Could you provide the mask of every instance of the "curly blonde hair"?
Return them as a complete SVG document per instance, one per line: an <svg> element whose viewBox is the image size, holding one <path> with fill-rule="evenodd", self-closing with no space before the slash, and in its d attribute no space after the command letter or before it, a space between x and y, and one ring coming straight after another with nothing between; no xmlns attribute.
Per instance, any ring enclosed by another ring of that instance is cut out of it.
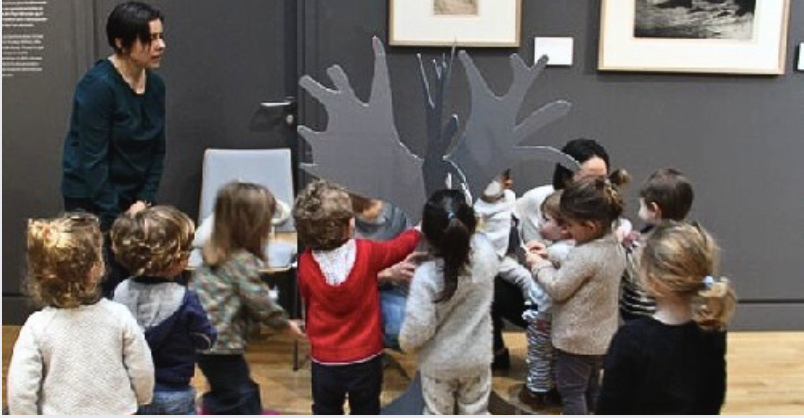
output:
<svg viewBox="0 0 804 418"><path fill-rule="evenodd" d="M733 314L737 298L730 281L723 277L717 278L716 271L719 260L719 249L713 237L699 224L674 221L665 221L654 229L647 240L640 260L641 276L644 287L654 297L678 296L688 298L693 307L694 320L703 329L712 330L725 328Z"/></svg>
<svg viewBox="0 0 804 418"><path fill-rule="evenodd" d="M186 214L171 206L154 206L142 210L134 214L123 214L114 223L110 233L115 259L135 276L165 276L184 265L188 258L195 229L194 223Z"/></svg>
<svg viewBox="0 0 804 418"><path fill-rule="evenodd" d="M40 307L72 308L93 304L100 299L99 283L104 273L104 263L102 253L103 238L98 217L88 213L65 213L61 217L50 219L29 219L27 229L27 290L36 305Z"/></svg>
<svg viewBox="0 0 804 418"><path fill-rule="evenodd" d="M331 250L340 246L349 239L347 235L350 221L354 216L352 202L349 195L344 188L324 180L318 180L309 184L296 198L293 213L299 238L308 248L315 250Z"/></svg>
<svg viewBox="0 0 804 418"><path fill-rule="evenodd" d="M211 266L216 266L224 263L230 259L234 251L241 249L249 252L263 261L267 261L264 250L269 240L272 227L272 219L277 206L275 196L265 187L256 183L233 182L226 185L219 190L214 207L214 225L211 237L203 249L204 262Z"/></svg>

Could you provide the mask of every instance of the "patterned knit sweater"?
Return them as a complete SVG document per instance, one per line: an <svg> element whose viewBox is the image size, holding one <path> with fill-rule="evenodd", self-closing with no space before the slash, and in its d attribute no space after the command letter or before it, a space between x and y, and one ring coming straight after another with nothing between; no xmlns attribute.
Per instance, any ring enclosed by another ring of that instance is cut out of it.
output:
<svg viewBox="0 0 804 418"><path fill-rule="evenodd" d="M556 269L549 260L540 260L532 269L534 275L553 299L553 317L552 340L555 347L568 353L584 355L604 355L618 326L618 315L619 281L626 266L624 250L612 233L602 238L578 245L569 253L568 257L560 269Z"/></svg>
<svg viewBox="0 0 804 418"><path fill-rule="evenodd" d="M103 298L97 303L70 309L46 308L31 315L23 327L14 348L8 374L8 404L11 415L33 414L56 415L122 415L135 413L139 405L150 404L154 385L154 367L146 340L136 321L126 307Z"/></svg>

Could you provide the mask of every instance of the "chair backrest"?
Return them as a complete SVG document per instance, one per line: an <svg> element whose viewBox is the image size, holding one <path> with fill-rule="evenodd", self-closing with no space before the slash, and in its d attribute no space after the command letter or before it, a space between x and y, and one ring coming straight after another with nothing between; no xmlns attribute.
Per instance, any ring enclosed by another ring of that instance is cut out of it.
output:
<svg viewBox="0 0 804 418"><path fill-rule="evenodd" d="M241 150L207 149L204 156L199 215L199 224L213 211L214 203L218 190L224 185L233 181L251 182L266 186L274 195L278 199L292 207L294 200L291 154L289 149L252 150ZM294 231L295 227L291 216L287 221L276 226L276 231Z"/></svg>

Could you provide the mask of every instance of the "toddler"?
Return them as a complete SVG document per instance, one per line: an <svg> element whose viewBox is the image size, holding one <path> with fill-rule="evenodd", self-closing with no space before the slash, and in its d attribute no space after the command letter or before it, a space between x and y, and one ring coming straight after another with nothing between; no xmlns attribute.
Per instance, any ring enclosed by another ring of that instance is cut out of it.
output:
<svg viewBox="0 0 804 418"><path fill-rule="evenodd" d="M563 191L560 200L560 209L564 224L576 244L560 268L556 268L546 257L543 244L537 242L531 243L527 261L534 275L553 301L553 314L552 341L555 348L557 388L562 399L562 414L584 415L594 411L603 356L618 325L617 303L620 278L625 268L625 257L623 249L612 231L612 226L623 211L623 200L609 180L603 177L588 177L574 182Z"/></svg>
<svg viewBox="0 0 804 418"><path fill-rule="evenodd" d="M306 248L299 258L298 267L299 288L306 311L306 328L310 346L313 410L314 414L343 414L343 404L348 394L351 414L379 414L383 371L381 357L384 350L378 287L378 274L383 270L401 261L415 249L421 234L413 228L388 241L378 242L353 238L355 222L351 199L343 188L323 180L311 182L297 197L293 212L300 240Z"/></svg>
<svg viewBox="0 0 804 418"><path fill-rule="evenodd" d="M182 415L195 413L195 391L190 382L194 374L197 357L196 351L209 349L215 341L216 335L196 294L174 281L186 269L194 228L193 222L184 213L170 206L156 206L146 208L134 214L124 214L115 221L111 231L112 245L117 261L134 275L116 287L113 300L127 306L145 333L156 370L156 383L152 404L139 408L138 415Z"/></svg>
<svg viewBox="0 0 804 418"><path fill-rule="evenodd" d="M492 353L492 327L490 314L495 276L499 268L499 259L494 248L483 234L475 234L476 220L474 212L462 193L456 190L442 190L433 194L424 207L422 218L422 230L429 245L432 260L425 262L415 270L400 336L400 345L406 352L416 352L421 378L426 414L488 414L488 401L492 385L491 373Z"/></svg>
<svg viewBox="0 0 804 418"><path fill-rule="evenodd" d="M628 322L615 335L605 361L604 374L598 413L609 415L637 414L642 415L718 415L726 395L726 334L724 330L733 312L736 299L730 283L727 279L714 276L718 258L718 246L706 230L698 225L672 221L668 221L657 226L646 240L640 261L641 273L645 289L655 299L656 311L652 317L645 317Z"/></svg>
<svg viewBox="0 0 804 418"><path fill-rule="evenodd" d="M651 316L655 311L655 304L653 300L641 286L639 278L639 253L654 226L664 220L683 221L687 216L693 203L694 195L692 185L688 178L678 171L671 168L659 169L649 176L643 184L639 193L639 201L640 205L638 216L646 225L641 234L635 232L629 235L623 243L626 249L627 263L627 268L622 281L620 305L620 312L623 319L628 321L646 316Z"/></svg>
<svg viewBox="0 0 804 418"><path fill-rule="evenodd" d="M216 415L263 414L259 386L251 379L248 365L244 356L248 336L253 325L262 323L287 332L296 338L303 338L303 333L296 323L289 320L286 313L272 298L269 286L261 280L260 272L267 260L263 250L269 238L272 217L275 209L275 199L269 190L258 184L233 182L219 189L214 206L214 224L211 236L203 248L203 266L195 271L191 286L197 293L217 333L217 340L210 349L202 352L198 364L211 388L203 397L204 413Z"/></svg>
<svg viewBox="0 0 804 418"><path fill-rule="evenodd" d="M554 349L551 339L552 317L552 301L543 289L533 279L529 272L528 279L531 288L537 288L538 302L531 304L523 314L523 318L528 322L527 333L528 351L526 360L528 365L528 374L526 383L519 395L520 401L531 406L544 406L554 404L560 404L560 399L554 384ZM546 245L547 259L558 269L567 257L574 244L568 232L564 226L560 211L560 202L562 191L559 190L549 195L542 203L540 209L543 218L539 224L539 233Z"/></svg>
<svg viewBox="0 0 804 418"><path fill-rule="evenodd" d="M154 367L145 337L126 307L106 299L101 299L99 284L104 272L101 231L98 217L85 213L72 213L53 219L29 220L27 232L27 257L29 290L35 302L45 308L30 316L22 328L11 356L7 383L9 412L14 415L31 414L62 415L81 414L123 415L136 413L138 406L151 402L154 384Z"/></svg>

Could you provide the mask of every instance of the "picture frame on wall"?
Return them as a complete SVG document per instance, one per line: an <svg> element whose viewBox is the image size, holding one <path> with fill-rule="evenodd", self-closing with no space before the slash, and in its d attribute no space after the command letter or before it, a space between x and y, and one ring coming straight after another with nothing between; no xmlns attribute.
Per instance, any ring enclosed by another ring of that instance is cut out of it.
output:
<svg viewBox="0 0 804 418"><path fill-rule="evenodd" d="M521 0L389 0L389 44L393 46L450 46L455 45L461 47L518 47L520 43L521 17Z"/></svg>
<svg viewBox="0 0 804 418"><path fill-rule="evenodd" d="M606 71L670 72L693 73L754 74L778 75L784 73L785 67L790 0L602 0L598 70Z"/></svg>

